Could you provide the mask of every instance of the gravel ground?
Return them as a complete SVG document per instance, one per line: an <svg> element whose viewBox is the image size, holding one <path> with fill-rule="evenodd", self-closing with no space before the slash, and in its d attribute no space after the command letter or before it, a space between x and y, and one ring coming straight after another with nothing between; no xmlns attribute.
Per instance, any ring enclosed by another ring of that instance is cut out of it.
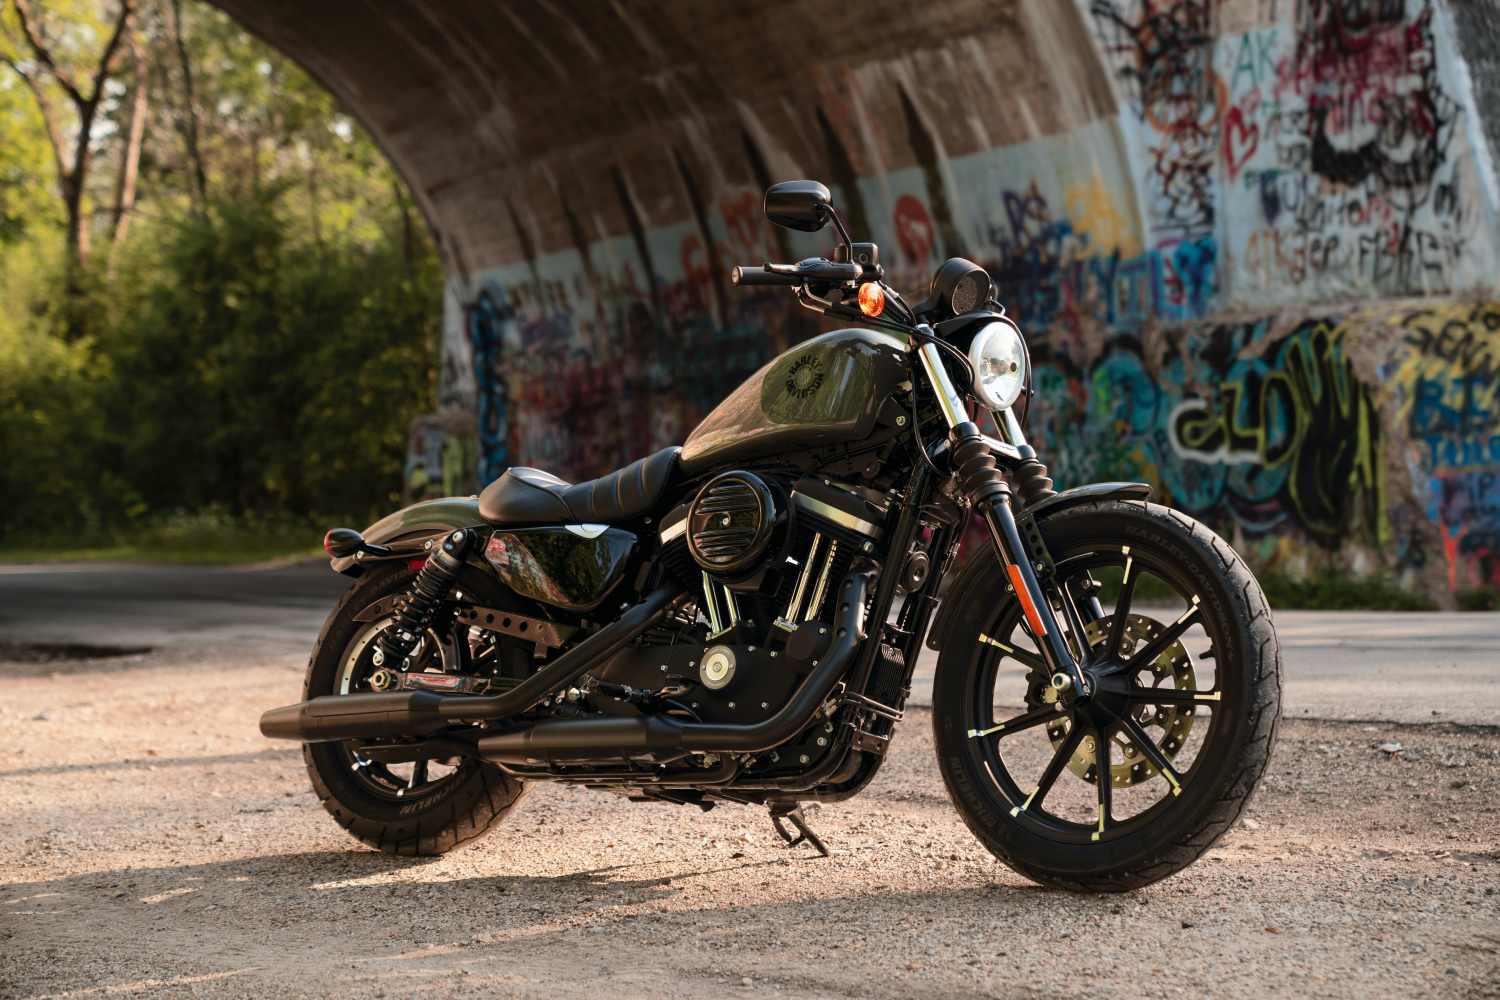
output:
<svg viewBox="0 0 1500 1000"><path fill-rule="evenodd" d="M481 843L441 859L389 858L348 841L312 797L298 750L261 740L254 725L261 709L296 700L303 664L283 653L254 656L242 647L71 664L0 664L0 803L0 997L115 996L390 998L447 996L654 997L777 995L816 997L1500 997L1499 734L1492 729L1289 720L1251 817L1189 871L1132 895L1087 898L1039 889L990 860L958 821L936 774L928 713L911 712L879 777L862 797L809 815L835 856L782 846L762 810L722 805L710 813L543 785L510 823Z"/></svg>

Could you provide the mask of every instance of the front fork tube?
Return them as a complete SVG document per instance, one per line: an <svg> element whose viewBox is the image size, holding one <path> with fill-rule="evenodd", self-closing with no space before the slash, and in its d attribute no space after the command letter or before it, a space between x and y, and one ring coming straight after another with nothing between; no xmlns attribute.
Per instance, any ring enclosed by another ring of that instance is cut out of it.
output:
<svg viewBox="0 0 1500 1000"><path fill-rule="evenodd" d="M1017 526L1008 501L1010 493L1007 489L1004 498L981 506L980 513L997 548L1010 585L1022 606L1027 625L1048 664L1054 672L1064 674L1075 691L1084 691L1084 681L1075 658L1065 638L1022 544Z"/></svg>
<svg viewBox="0 0 1500 1000"><path fill-rule="evenodd" d="M913 351L937 398L939 408L948 423L953 446L952 459L958 467L961 486L986 523L1001 558L1010 583L1022 605L1028 625L1049 667L1054 672L1053 686L1087 694L1086 681L1043 592L1020 536L1010 506L1011 489L996 467L995 458L976 425L968 419L963 399L955 388L945 368L931 328L922 323L918 328L927 341ZM1026 443L1018 422L1003 416L1005 430L1014 446L1024 455L1034 454Z"/></svg>

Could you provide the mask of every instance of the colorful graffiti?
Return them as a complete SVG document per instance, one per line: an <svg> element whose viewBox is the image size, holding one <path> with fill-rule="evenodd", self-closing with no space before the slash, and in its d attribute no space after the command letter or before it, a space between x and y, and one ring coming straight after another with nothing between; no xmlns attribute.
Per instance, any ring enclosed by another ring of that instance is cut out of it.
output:
<svg viewBox="0 0 1500 1000"><path fill-rule="evenodd" d="M1478 165L1464 126L1472 110L1461 107L1451 38L1439 27L1443 12L1429 0L1390 0L1353 4L1340 0L1303 0L1270 6L1281 18L1264 21L1265 5L1229 0L1078 0L1093 19L1096 41L1118 84L1129 147L1140 177L1149 240L1165 293L1156 305L1162 319L1196 318L1222 307L1270 307L1384 296L1431 294L1486 285L1497 258L1495 236L1482 196ZM1217 25L1251 10L1254 27L1216 36Z"/></svg>
<svg viewBox="0 0 1500 1000"><path fill-rule="evenodd" d="M1199 325L1168 333L1154 358L1118 346L1089 370L1071 370L1056 364L1042 365L1032 424L1047 454L1058 457L1052 472L1066 486L1112 478L1152 481L1161 499L1219 527L1254 534L1293 531L1308 541L1333 549L1349 541L1375 547L1385 535L1381 421L1370 391L1357 377L1341 343L1347 329L1335 320L1307 321L1288 333L1271 338L1268 320L1249 323Z"/></svg>
<svg viewBox="0 0 1500 1000"><path fill-rule="evenodd" d="M1122 85L1124 102L1137 127L1132 132L1137 157L1144 171L1145 187L1137 192L1145 205L1153 246L1152 265L1162 273L1157 311L1165 319L1198 318L1213 308L1218 290L1218 166L1224 86L1213 65L1213 0L1093 0L1089 7L1102 53Z"/></svg>
<svg viewBox="0 0 1500 1000"><path fill-rule="evenodd" d="M1294 298L1430 294L1481 283L1495 256L1492 235L1479 227L1482 208L1474 156L1461 125L1464 112L1454 97L1453 61L1435 25L1440 13L1431 3L1394 0L1355 5L1319 0L1303 0L1291 21L1221 40L1219 64L1228 81L1228 102L1249 130L1241 153L1230 152L1234 142L1226 130L1226 168L1235 179L1225 213L1238 255L1232 283L1238 299L1254 305L1284 302Z"/></svg>
<svg viewBox="0 0 1500 1000"><path fill-rule="evenodd" d="M1414 310L1400 319L1406 348L1392 365L1391 381L1397 393L1397 414L1409 444L1410 458L1426 494L1427 516L1439 529L1447 563L1450 590L1500 584L1500 304L1484 303L1472 305L1444 304Z"/></svg>
<svg viewBox="0 0 1500 1000"><path fill-rule="evenodd" d="M407 460L403 472L403 503L409 504L428 499L469 495L477 492L476 477L480 453L474 414L460 410L446 410L435 414L419 416L413 420L409 431Z"/></svg>

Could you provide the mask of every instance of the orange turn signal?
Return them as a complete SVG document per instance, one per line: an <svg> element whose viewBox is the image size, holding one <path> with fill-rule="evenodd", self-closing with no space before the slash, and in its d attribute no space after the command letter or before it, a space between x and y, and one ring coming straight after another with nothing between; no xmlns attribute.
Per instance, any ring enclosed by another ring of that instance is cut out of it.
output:
<svg viewBox="0 0 1500 1000"><path fill-rule="evenodd" d="M882 313L885 303L885 295L882 287L877 282L868 282L860 286L858 298L860 309L866 316L877 317Z"/></svg>

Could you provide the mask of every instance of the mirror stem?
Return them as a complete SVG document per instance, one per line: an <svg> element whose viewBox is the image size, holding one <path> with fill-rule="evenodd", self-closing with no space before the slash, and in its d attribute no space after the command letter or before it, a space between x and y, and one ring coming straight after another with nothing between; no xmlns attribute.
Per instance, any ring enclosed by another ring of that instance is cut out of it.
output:
<svg viewBox="0 0 1500 1000"><path fill-rule="evenodd" d="M852 240L839 217L831 205L819 205L818 208L821 214L831 221L842 240L840 245L847 246L852 245Z"/></svg>

